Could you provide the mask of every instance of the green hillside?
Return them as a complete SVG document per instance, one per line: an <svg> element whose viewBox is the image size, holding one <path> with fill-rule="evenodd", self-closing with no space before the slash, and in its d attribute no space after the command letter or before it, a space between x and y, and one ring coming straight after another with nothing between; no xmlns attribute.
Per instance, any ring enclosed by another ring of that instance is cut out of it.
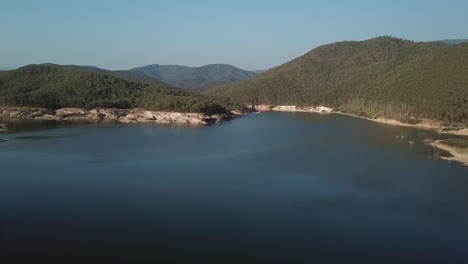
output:
<svg viewBox="0 0 468 264"><path fill-rule="evenodd" d="M156 79L173 86L196 91L205 90L216 86L234 83L249 79L257 74L256 72L243 70L227 64L212 64L199 67L191 67L176 65L160 65L154 64L132 69L130 72Z"/></svg>
<svg viewBox="0 0 468 264"><path fill-rule="evenodd" d="M213 99L206 96L198 95L176 89L164 84L159 83L147 84L129 81L106 74L102 74L91 71L76 70L69 67L46 64L41 65L29 65L0 75L0 105L11 106L32 106L53 109L68 107L80 107L89 109L96 107L121 108L133 108L140 107L150 110L165 110L187 112L222 112L226 110L223 105Z"/></svg>
<svg viewBox="0 0 468 264"><path fill-rule="evenodd" d="M244 82L209 90L209 94L231 98L240 102L254 102L277 105L285 104L304 105L317 105L322 104L353 113L404 119L411 116L437 119L452 122L468 122L468 43L449 45L442 43L420 43L388 37L381 37L361 42L349 41L321 46L302 56Z"/></svg>
<svg viewBox="0 0 468 264"><path fill-rule="evenodd" d="M128 70L123 70L113 71L107 70L92 66L67 65L64 65L65 68L80 71L92 72L96 73L105 74L126 80L134 82L138 82L146 84L157 85L162 85L162 82L154 78L149 77L139 73ZM54 66L59 66L58 64Z"/></svg>

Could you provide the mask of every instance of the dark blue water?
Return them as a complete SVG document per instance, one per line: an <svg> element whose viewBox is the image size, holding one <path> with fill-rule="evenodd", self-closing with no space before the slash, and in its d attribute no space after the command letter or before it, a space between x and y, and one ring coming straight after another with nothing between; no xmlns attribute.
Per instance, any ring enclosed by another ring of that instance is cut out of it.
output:
<svg viewBox="0 0 468 264"><path fill-rule="evenodd" d="M207 127L137 124L93 124L89 125L51 124L10 124L10 133L0 135L10 141L0 144L0 263L337 263L468 263L468 167L438 159L435 151L423 139L440 137L429 131L392 127L340 115L269 113L249 116L227 123Z"/></svg>

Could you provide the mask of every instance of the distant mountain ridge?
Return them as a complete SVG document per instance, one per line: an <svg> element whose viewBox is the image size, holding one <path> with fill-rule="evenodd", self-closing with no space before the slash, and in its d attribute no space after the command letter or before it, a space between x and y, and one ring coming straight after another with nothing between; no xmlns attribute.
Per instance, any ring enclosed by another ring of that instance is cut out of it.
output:
<svg viewBox="0 0 468 264"><path fill-rule="evenodd" d="M463 43L468 42L468 39L448 39L446 40L438 40L438 42L440 42L451 45L454 45Z"/></svg>
<svg viewBox="0 0 468 264"><path fill-rule="evenodd" d="M104 74L130 81L148 84L164 84L196 92L206 90L213 87L223 85L235 83L249 79L264 71L249 71L243 70L228 64L211 64L199 67L192 67L177 65L162 65L154 64L127 70L107 70L93 66L83 65L59 65L51 63L44 63L43 65L62 67L73 70ZM6 71L0 71L1 73Z"/></svg>
<svg viewBox="0 0 468 264"><path fill-rule="evenodd" d="M192 67L176 65L164 65L154 64L132 69L130 71L137 74L153 78L174 86L191 90L200 91L208 89L217 86L235 83L249 79L258 74L256 71L251 71L243 70L228 64L211 64L199 67Z"/></svg>
<svg viewBox="0 0 468 264"><path fill-rule="evenodd" d="M156 79L127 70L120 70L112 71L100 68L93 66L67 65L63 65L62 67L73 70L89 72L104 74L119 78L129 81L137 82L147 84L153 84L160 85L164 83ZM59 66L60 65L50 64L49 65Z"/></svg>

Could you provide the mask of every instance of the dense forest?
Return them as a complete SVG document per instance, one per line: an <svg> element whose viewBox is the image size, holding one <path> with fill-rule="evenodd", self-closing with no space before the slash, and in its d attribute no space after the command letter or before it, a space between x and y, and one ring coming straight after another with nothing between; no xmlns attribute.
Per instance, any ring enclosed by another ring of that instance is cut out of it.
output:
<svg viewBox="0 0 468 264"><path fill-rule="evenodd" d="M190 67L178 65L162 65L154 64L127 70L108 70L92 66L68 65L60 65L48 63L42 66L49 66L62 67L68 69L79 71L89 72L108 75L129 81L142 83L152 85L159 85L166 84L189 91L193 91L197 92L221 85L230 84L246 80L260 73L259 71L246 71L227 64L212 64L199 67Z"/></svg>
<svg viewBox="0 0 468 264"><path fill-rule="evenodd" d="M389 37L381 37L361 42L352 41L342 42L321 46L302 56L244 82L212 89L206 93L246 103L252 102L276 105L286 104L295 105L326 105L345 111L361 115L390 117L405 120L412 118L429 118L453 122L468 122L468 43L450 45L440 42L429 43L415 42Z"/></svg>
<svg viewBox="0 0 468 264"><path fill-rule="evenodd" d="M90 109L95 107L118 108L135 108L140 107L150 110L157 110L191 112L220 113L225 112L227 107L232 107L228 100L217 100L212 97L192 93L173 88L159 82L150 84L131 81L117 77L113 74L99 73L93 70L74 69L73 67L48 64L41 65L31 65L0 74L0 105L11 106L32 106L53 109L68 107L78 107Z"/></svg>
<svg viewBox="0 0 468 264"><path fill-rule="evenodd" d="M136 82L153 85L164 85L164 83L154 78L146 76L137 72L133 72L129 70L122 70L112 71L92 66L68 65L64 65L62 66L54 64L46 64L46 65L62 67L73 70L80 71L90 72L108 75L112 76L129 81Z"/></svg>

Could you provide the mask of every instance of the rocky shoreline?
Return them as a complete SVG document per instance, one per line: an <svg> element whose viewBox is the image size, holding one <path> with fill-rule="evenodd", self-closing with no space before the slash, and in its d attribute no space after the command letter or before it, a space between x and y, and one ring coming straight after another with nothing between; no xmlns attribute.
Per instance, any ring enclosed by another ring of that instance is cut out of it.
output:
<svg viewBox="0 0 468 264"><path fill-rule="evenodd" d="M253 111L262 112L267 112L271 111L278 112L299 112L320 113L332 113L334 110L331 108L323 106L309 107L303 107L291 105L281 105L277 106L265 105L261 104L263 105L245 105L246 108Z"/></svg>
<svg viewBox="0 0 468 264"><path fill-rule="evenodd" d="M332 108L323 106L309 107L302 107L291 105L281 105L277 106L267 105L262 104L260 105L245 105L246 108L258 112L268 112L272 111L281 112L298 112L321 113L330 113L346 115L371 121L379 123L384 124L395 126L414 127L414 128L423 129L433 130L439 133L444 134L448 134L460 136L468 136L468 128L462 127L457 129L453 129L445 126L440 122L434 120L424 119L420 119L418 123L414 124L405 123L398 120L386 118L373 118L363 117L356 115L344 112L336 111Z"/></svg>
<svg viewBox="0 0 468 264"><path fill-rule="evenodd" d="M53 110L49 110L44 108L28 107L0 107L0 118L7 119L25 119L48 120L76 120L81 121L106 122L135 123L173 123L203 125L211 124L234 119L238 117L239 113L216 114L208 115L201 113L186 113L176 112L154 111L150 111L143 109L123 109L101 108L97 108L89 110L81 108L65 108Z"/></svg>

